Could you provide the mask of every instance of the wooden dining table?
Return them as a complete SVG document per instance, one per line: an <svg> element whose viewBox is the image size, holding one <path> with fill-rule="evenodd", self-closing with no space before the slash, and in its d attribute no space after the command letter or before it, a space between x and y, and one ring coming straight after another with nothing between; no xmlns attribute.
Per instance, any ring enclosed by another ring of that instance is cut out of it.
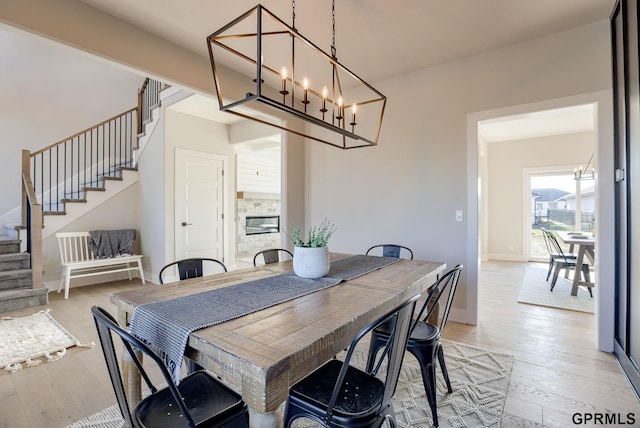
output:
<svg viewBox="0 0 640 428"><path fill-rule="evenodd" d="M241 394L250 411L251 427L279 427L283 420L277 411L288 395L289 387L346 348L359 331L371 322L418 293L422 293L435 283L446 267L444 262L402 260L336 285L209 327L194 331L189 336L184 354L196 363L213 373L225 384ZM117 306L119 325L129 325L137 305L163 301L284 273L292 271L292 261L286 261L204 277L117 293L111 296L111 302ZM139 373L131 362L123 358L123 371L130 401L134 403L141 398ZM332 262L351 256L346 254L331 253Z"/></svg>
<svg viewBox="0 0 640 428"><path fill-rule="evenodd" d="M573 253L577 245L576 264L572 285L571 296L577 296L579 286L593 287L595 284L592 282L581 281L581 268L586 258L593 267L595 260L595 239L592 233L584 232L574 232L558 231L557 234L564 243L569 245L569 252Z"/></svg>

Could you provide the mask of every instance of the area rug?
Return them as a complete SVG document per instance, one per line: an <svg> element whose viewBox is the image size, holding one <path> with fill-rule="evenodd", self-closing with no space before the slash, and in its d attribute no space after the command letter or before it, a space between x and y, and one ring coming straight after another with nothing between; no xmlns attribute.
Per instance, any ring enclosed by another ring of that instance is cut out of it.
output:
<svg viewBox="0 0 640 428"><path fill-rule="evenodd" d="M577 296L571 296L572 280L559 276L555 286L553 292L550 291L551 277L548 282L546 279L548 264L528 263L525 268L525 272L522 283L518 302L535 305L590 313L594 313L594 299L590 297L589 292L582 287L579 287Z"/></svg>
<svg viewBox="0 0 640 428"><path fill-rule="evenodd" d="M82 344L52 317L48 309L25 317L15 318L5 317L0 320L0 367L13 373L21 370L24 363L28 367L40 364L43 357L50 361L54 361L63 357L67 348L75 346L88 347L93 347L94 343Z"/></svg>
<svg viewBox="0 0 640 428"><path fill-rule="evenodd" d="M489 427L496 428L500 426L511 372L514 360L513 356L459 343L442 340L448 371L453 389L451 394L447 393L445 384L439 369L437 383L438 416L440 427L462 428ZM392 401L396 412L398 427L425 428L432 426L431 413L423 384L419 365L412 355L406 354L396 393ZM68 428L120 428L124 424L115 405L67 427ZM366 363L368 344L364 342L354 353L353 365L363 368ZM299 428L320 426L306 419L298 419L293 426Z"/></svg>

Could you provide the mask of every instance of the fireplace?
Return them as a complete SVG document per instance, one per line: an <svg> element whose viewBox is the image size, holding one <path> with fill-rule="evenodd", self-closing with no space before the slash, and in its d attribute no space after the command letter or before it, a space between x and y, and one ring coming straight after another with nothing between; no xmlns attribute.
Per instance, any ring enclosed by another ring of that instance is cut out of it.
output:
<svg viewBox="0 0 640 428"><path fill-rule="evenodd" d="M273 233L280 233L280 215L272 215L270 216L246 216L246 220L245 224L246 228L246 235L253 235Z"/></svg>

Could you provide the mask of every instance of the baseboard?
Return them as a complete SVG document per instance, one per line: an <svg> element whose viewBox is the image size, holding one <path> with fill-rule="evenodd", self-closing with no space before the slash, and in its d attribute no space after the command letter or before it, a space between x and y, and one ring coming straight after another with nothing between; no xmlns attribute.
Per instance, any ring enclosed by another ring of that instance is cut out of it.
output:
<svg viewBox="0 0 640 428"><path fill-rule="evenodd" d="M489 253L485 256L483 256L483 260L489 260L512 261L522 262L526 262L527 258L522 255L518 254L511 254L493 253Z"/></svg>

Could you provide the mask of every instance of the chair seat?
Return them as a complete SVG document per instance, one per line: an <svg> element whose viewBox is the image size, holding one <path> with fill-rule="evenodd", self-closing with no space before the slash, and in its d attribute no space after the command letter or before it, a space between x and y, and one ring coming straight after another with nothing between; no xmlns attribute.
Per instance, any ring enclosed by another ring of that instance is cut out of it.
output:
<svg viewBox="0 0 640 428"><path fill-rule="evenodd" d="M550 256L554 259L561 258L572 259L576 259L577 257L577 255L572 253L567 254L551 253L550 252Z"/></svg>
<svg viewBox="0 0 640 428"><path fill-rule="evenodd" d="M197 371L181 380L178 389L183 396L187 408L197 426L242 426L245 422L243 410L244 404L240 396L234 393L214 379L206 371ZM188 420L182 416L173 396L167 387L143 399L135 408L133 414L135 423L142 427L188 427Z"/></svg>
<svg viewBox="0 0 640 428"><path fill-rule="evenodd" d="M350 424L352 424L356 415L360 419L368 419L378 411L382 400L385 386L382 381L356 368L349 366L346 376L342 392L339 396L334 409L333 421L339 424L341 419L348 418ZM328 406L332 392L343 364L340 360L333 359L293 386L290 390L289 399L296 405L309 410L322 413ZM360 392L350 390L351 386L362 391ZM345 401L345 397L350 398Z"/></svg>
<svg viewBox="0 0 640 428"><path fill-rule="evenodd" d="M438 340L440 332L439 328L431 324L418 320L419 321L414 320L416 324L411 333L409 340L409 342L417 341L428 342ZM377 334L389 337L391 332L392 322L390 321L386 321L373 331L373 334Z"/></svg>

